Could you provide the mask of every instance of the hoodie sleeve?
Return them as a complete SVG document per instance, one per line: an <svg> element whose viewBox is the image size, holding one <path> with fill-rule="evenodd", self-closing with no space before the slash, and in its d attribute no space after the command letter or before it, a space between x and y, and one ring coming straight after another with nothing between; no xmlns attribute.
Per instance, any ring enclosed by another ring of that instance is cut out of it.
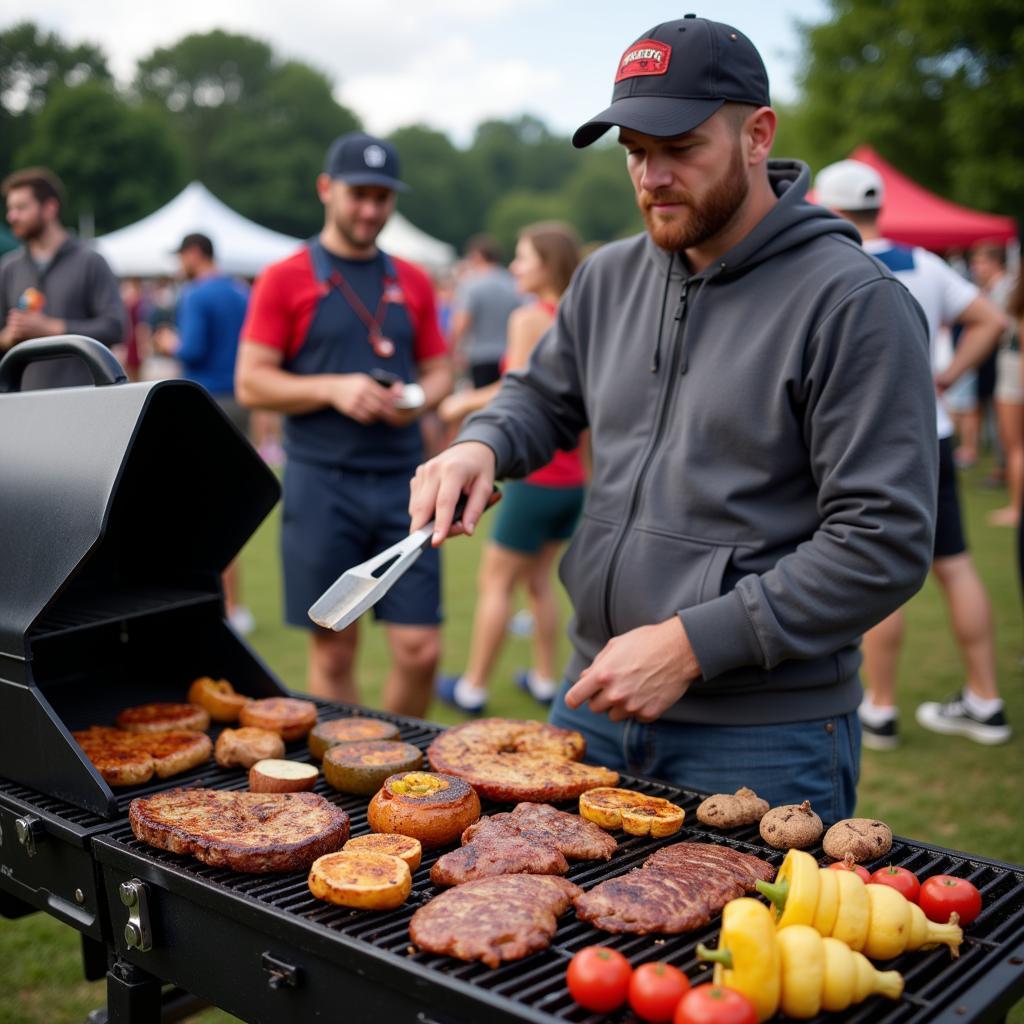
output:
<svg viewBox="0 0 1024 1024"><path fill-rule="evenodd" d="M578 445L580 432L587 427L587 417L581 394L579 353L574 326L574 285L565 293L552 326L536 345L525 369L508 373L497 396L486 407L469 418L455 442L478 441L487 445L496 453L496 477L518 479L547 464L557 449L570 450Z"/></svg>
<svg viewBox="0 0 1024 1024"><path fill-rule="evenodd" d="M117 279L104 259L97 253L90 253L86 274L87 302L91 316L65 319L67 333L84 335L95 339L110 347L124 341L127 321Z"/></svg>
<svg viewBox="0 0 1024 1024"><path fill-rule="evenodd" d="M927 329L919 307L900 284L886 277L861 285L825 317L807 346L803 430L818 491L819 526L812 536L763 574L744 576L730 593L678 613L707 681L738 667L756 665L769 669L785 660L824 657L849 643L907 601L923 584L932 560L938 473L934 386L929 365Z"/></svg>

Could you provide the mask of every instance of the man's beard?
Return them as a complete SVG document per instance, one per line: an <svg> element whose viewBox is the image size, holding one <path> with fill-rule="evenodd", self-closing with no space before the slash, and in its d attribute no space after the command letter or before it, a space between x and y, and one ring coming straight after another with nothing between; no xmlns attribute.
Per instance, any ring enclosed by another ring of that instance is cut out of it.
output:
<svg viewBox="0 0 1024 1024"><path fill-rule="evenodd" d="M646 227L654 242L665 251L679 251L698 246L720 233L730 222L747 197L749 188L740 146L736 145L733 149L728 168L724 176L714 184L698 206L690 193L665 190L642 192L638 197L638 202ZM683 218L667 220L659 217L651 207L660 203L682 203L687 208Z"/></svg>
<svg viewBox="0 0 1024 1024"><path fill-rule="evenodd" d="M363 226L357 227L356 223L335 216L334 221L335 227L339 233L351 247L357 250L370 250L374 247L383 225L375 230L368 230Z"/></svg>
<svg viewBox="0 0 1024 1024"><path fill-rule="evenodd" d="M31 243L39 239L43 234L45 230L45 224L42 217L38 216L27 222L23 222L16 227L12 225L12 233L23 243Z"/></svg>

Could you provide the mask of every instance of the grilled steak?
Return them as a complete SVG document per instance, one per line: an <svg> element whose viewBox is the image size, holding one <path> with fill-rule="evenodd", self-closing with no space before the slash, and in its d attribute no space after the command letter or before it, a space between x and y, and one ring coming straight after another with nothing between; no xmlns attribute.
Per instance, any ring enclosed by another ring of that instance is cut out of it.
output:
<svg viewBox="0 0 1024 1024"><path fill-rule="evenodd" d="M349 836L348 814L314 793L263 794L202 789L177 789L150 797L131 801L129 819L134 835L143 842L175 853L192 855L205 863L244 872L257 873L306 870L318 856L340 849Z"/></svg>
<svg viewBox="0 0 1024 1024"><path fill-rule="evenodd" d="M722 846L694 843L679 843L662 849L649 857L642 868L600 883L575 902L578 916L609 932L650 933L676 933L706 926L728 901L754 889L755 880L773 880L776 871L767 862Z"/></svg>
<svg viewBox="0 0 1024 1024"><path fill-rule="evenodd" d="M503 961L519 959L548 947L557 927L557 919L582 892L578 887L559 876L518 874L471 881L445 892L417 910L410 921L410 938L420 949L465 960L479 960L495 968Z"/></svg>
<svg viewBox="0 0 1024 1024"><path fill-rule="evenodd" d="M161 779L185 771L209 759L213 744L206 733L191 731L178 731L151 733L136 733L110 727L93 726L88 729L74 732L73 737L107 783L112 786L134 785L147 781L156 773Z"/></svg>
<svg viewBox="0 0 1024 1024"><path fill-rule="evenodd" d="M765 860L755 856L738 852L730 848L714 844L685 842L663 847L644 861L644 868L661 868L673 873L686 872L691 865L695 867L714 864L727 867L748 890L753 890L756 880L771 881L775 878L775 868Z"/></svg>
<svg viewBox="0 0 1024 1024"><path fill-rule="evenodd" d="M428 750L428 758L433 770L463 778L482 796L501 802L530 800L559 802L575 798L587 790L601 786L615 786L619 775L610 769L580 764L586 745L580 734L538 722L495 718L487 718L450 728L433 741Z"/></svg>
<svg viewBox="0 0 1024 1024"><path fill-rule="evenodd" d="M526 839L510 830L497 828L487 833L486 837L445 854L436 861L430 870L430 879L435 885L444 886L460 885L472 880L502 875L526 874L541 875L562 875L568 870L568 862L559 851L549 846L532 844Z"/></svg>
<svg viewBox="0 0 1024 1024"><path fill-rule="evenodd" d="M431 880L438 885L458 885L474 879L503 874L564 874L568 869L568 860L609 859L617 845L616 841L597 826L545 804L520 803L511 812L492 815L470 826L462 834L462 847L442 856L431 868Z"/></svg>
<svg viewBox="0 0 1024 1024"><path fill-rule="evenodd" d="M525 802L516 805L512 812L491 815L469 827L462 835L462 843L476 842L492 828L509 826L532 841L552 846L557 849L569 860L609 859L617 847L616 840L598 826L576 815L560 811L547 804Z"/></svg>

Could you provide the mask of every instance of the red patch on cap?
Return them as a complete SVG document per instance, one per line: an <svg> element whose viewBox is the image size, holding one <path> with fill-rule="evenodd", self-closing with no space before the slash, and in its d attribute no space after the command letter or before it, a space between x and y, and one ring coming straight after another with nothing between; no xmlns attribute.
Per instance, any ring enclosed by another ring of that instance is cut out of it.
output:
<svg viewBox="0 0 1024 1024"><path fill-rule="evenodd" d="M615 81L617 83L630 77L665 74L668 70L672 46L653 39L641 39L630 46L624 53L621 59Z"/></svg>

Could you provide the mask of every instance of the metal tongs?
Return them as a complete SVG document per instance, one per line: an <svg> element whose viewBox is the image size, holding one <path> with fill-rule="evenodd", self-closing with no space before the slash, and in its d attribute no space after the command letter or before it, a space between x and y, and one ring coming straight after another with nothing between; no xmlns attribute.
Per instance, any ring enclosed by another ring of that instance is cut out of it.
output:
<svg viewBox="0 0 1024 1024"><path fill-rule="evenodd" d="M308 610L309 618L320 627L338 632L347 627L379 601L414 563L431 542L435 523L431 521L421 528L368 560L345 571ZM463 494L457 503L452 523L459 523L469 496ZM495 487L486 509L500 499L501 492Z"/></svg>

